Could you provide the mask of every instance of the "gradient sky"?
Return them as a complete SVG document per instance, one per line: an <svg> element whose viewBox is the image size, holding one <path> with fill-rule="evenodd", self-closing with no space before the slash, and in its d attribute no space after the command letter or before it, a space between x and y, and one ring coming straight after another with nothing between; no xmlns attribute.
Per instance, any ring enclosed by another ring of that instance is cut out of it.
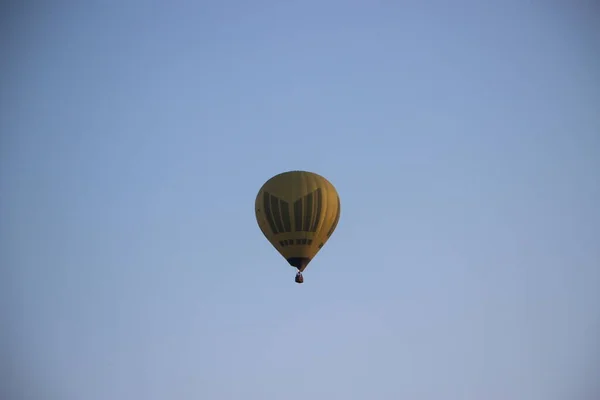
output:
<svg viewBox="0 0 600 400"><path fill-rule="evenodd" d="M600 13L597 7L555 2L534 6L522 1L421 2L365 1L236 1L211 2L72 2L24 3L3 11L0 107L0 262L2 266L2 398L20 400L248 399L253 400L398 400L595 400L600 388L600 238ZM339 189L343 213L335 234L306 270L304 285L294 284L294 271L260 233L253 214L256 191L272 175L297 168L322 173Z"/></svg>

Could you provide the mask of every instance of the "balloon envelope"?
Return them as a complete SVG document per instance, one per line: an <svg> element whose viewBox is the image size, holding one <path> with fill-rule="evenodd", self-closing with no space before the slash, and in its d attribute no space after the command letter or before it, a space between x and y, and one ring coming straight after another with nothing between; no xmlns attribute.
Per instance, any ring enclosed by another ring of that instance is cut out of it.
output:
<svg viewBox="0 0 600 400"><path fill-rule="evenodd" d="M333 233L339 221L341 209L339 196L334 186L325 178L315 173L303 171L289 171L277 175L268 180L260 189L256 198L255 207L256 218L259 226L264 235L280 254L287 260L289 264L301 271L305 269L308 264L325 244Z"/></svg>

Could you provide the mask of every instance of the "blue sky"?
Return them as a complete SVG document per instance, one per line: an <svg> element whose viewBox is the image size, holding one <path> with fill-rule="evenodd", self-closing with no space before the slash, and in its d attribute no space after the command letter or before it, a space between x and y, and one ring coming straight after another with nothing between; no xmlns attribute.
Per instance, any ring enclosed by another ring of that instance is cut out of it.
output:
<svg viewBox="0 0 600 400"><path fill-rule="evenodd" d="M594 382L600 368L600 57L600 32L597 8L551 4L532 6L520 1L484 2L263 1L241 2L127 2L13 6L3 17L0 108L0 263L3 267L2 389L14 399L76 400L187 399L333 399L504 400L593 399L600 389ZM306 271L304 285L294 284L294 272L261 234L254 217L254 199L260 186L272 175L297 168L324 174L337 188L343 204L339 228Z"/></svg>

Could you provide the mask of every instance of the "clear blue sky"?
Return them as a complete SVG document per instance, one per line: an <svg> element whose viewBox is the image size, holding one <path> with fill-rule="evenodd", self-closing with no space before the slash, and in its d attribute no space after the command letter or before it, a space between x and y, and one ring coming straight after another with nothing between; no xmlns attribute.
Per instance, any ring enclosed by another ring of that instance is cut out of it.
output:
<svg viewBox="0 0 600 400"><path fill-rule="evenodd" d="M552 4L529 6L523 1L469 2L315 1L237 1L213 2L116 2L102 6L91 2L17 5L3 13L0 109L0 263L2 267L2 387L11 399L77 400L240 399L263 400L402 399L427 400L594 400L600 389L594 382L600 371L600 27L598 8ZM295 168L324 174L339 189L343 212L336 233L306 270L304 285L294 284L294 271L262 236L254 217L254 200L259 187L274 174Z"/></svg>

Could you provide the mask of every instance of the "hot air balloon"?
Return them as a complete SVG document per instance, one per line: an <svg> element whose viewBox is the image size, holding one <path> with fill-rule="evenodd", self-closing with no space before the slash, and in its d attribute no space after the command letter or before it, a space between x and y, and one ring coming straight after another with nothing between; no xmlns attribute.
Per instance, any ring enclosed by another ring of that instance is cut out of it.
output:
<svg viewBox="0 0 600 400"><path fill-rule="evenodd" d="M286 260L290 265L298 270L295 279L296 283L303 283L304 279L302 273L333 233L339 221L341 209L339 196L334 186L325 178L315 173L303 171L289 171L277 175L271 178L261 187L256 198L255 207L256 219L261 230L267 239Z"/></svg>

